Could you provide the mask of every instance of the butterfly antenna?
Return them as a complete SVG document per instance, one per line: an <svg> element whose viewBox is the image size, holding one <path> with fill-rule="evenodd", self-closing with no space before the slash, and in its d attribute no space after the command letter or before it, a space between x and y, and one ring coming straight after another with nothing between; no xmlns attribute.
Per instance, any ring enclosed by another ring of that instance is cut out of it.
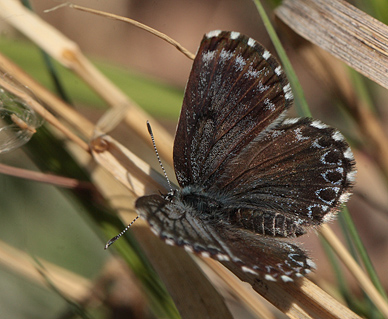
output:
<svg viewBox="0 0 388 319"><path fill-rule="evenodd" d="M159 163L161 167L168 184L170 189L171 194L173 191L171 184L164 167L162 163L157 149L156 146L153 133L149 121L147 121L147 128L152 140L153 146Z"/></svg>
<svg viewBox="0 0 388 319"><path fill-rule="evenodd" d="M117 240L130 228L139 217L140 216L136 216L136 218L121 232L119 234L108 241L105 246L104 249L107 249Z"/></svg>

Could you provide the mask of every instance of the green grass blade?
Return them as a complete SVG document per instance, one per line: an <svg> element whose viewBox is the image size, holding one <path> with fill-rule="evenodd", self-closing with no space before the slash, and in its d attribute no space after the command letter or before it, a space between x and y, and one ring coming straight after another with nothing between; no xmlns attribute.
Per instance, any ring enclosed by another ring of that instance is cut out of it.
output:
<svg viewBox="0 0 388 319"><path fill-rule="evenodd" d="M352 242L355 246L360 257L371 280L381 295L388 301L387 295L379 279L371 261L359 235L352 219L347 208L345 207L340 215L340 218L343 219L346 225L346 229L349 233L352 240Z"/></svg>
<svg viewBox="0 0 388 319"><path fill-rule="evenodd" d="M302 116L311 117L311 112L309 108L304 95L303 90L294 70L282 45L260 1L258 0L253 0L261 17L265 27L277 52L291 85L294 96L295 105L298 115Z"/></svg>

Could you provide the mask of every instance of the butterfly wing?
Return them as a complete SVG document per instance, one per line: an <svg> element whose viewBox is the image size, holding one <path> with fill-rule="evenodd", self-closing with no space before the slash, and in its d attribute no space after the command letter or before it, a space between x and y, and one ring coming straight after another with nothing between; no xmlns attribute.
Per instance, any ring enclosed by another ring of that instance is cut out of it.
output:
<svg viewBox="0 0 388 319"><path fill-rule="evenodd" d="M253 40L234 32L213 31L204 37L194 62L187 86L174 144L174 164L178 182L183 189L165 196L154 195L141 197L136 202L136 207L140 215L148 221L153 231L169 244L182 246L191 251L220 260L234 262L245 271L262 275L269 280L280 278L287 281L310 272L314 264L299 247L274 237L290 237L304 234L307 228L329 220L341 204L347 200L350 188L355 176L354 163L352 152L340 133L320 122L309 119L295 119L283 121L283 115L293 101L290 86L277 61L260 45Z"/></svg>
<svg viewBox="0 0 388 319"><path fill-rule="evenodd" d="M350 187L355 176L353 156L347 144L340 133L320 122L306 119L281 121L284 113L292 101L288 82L277 61L260 45L253 40L234 32L210 32L203 40L197 54L187 86L174 144L174 165L178 181L181 186L196 185L213 194L222 191L224 204L231 208L243 208L243 214L229 215L229 221L233 224L267 235L286 237L302 235L306 228L330 220L340 205L348 200Z"/></svg>
<svg viewBox="0 0 388 319"><path fill-rule="evenodd" d="M216 189L229 196L224 200L226 206L240 208L243 214L231 216L231 223L250 230L268 235L285 237L296 236L305 233L304 227L316 226L333 218L334 214L341 204L347 201L355 174L353 154L343 137L338 131L316 120L301 118L286 120L280 125L262 138L256 138L249 144L226 165L224 173L212 186L209 190Z"/></svg>
<svg viewBox="0 0 388 319"><path fill-rule="evenodd" d="M262 135L269 131L279 123L282 115L292 102L292 95L289 84L278 63L265 48L252 39L235 32L212 31L205 36L196 55L187 85L174 143L174 164L177 179L181 187L189 185L201 185L206 188L212 185L222 173L225 165L248 144L256 137Z"/></svg>
<svg viewBox="0 0 388 319"><path fill-rule="evenodd" d="M155 233L168 244L182 246L189 251L207 257L211 257L217 260L231 262L241 267L243 271L259 275L268 280L276 280L280 278L284 281L290 281L297 277L307 274L314 268L314 264L298 246L275 239L258 235L246 230L234 227L220 220L211 222L200 219L195 211L176 196L172 197L170 201L159 195L141 196L136 202L136 208L142 218L146 219Z"/></svg>

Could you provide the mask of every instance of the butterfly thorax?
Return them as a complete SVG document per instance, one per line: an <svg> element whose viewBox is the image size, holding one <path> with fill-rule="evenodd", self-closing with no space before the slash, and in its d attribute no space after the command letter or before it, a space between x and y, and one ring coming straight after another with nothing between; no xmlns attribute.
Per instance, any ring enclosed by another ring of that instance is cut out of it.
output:
<svg viewBox="0 0 388 319"><path fill-rule="evenodd" d="M220 216L225 208L220 197L212 193L207 192L199 187L187 186L176 192L176 198L182 202L189 210L198 214L201 219L206 220L211 220L216 218Z"/></svg>

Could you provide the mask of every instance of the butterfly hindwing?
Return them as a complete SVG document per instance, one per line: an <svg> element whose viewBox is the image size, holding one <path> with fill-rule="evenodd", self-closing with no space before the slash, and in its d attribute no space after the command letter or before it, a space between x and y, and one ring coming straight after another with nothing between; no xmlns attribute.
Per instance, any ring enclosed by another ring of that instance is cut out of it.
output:
<svg viewBox="0 0 388 319"><path fill-rule="evenodd" d="M235 228L231 225L220 220L205 220L200 218L195 210L180 200L178 193L170 201L159 195L152 195L140 197L136 202L136 207L141 216L148 221L153 231L157 235L169 245L183 246L187 251L222 261L234 263L246 272L258 275L268 280L276 280L281 278L285 281L291 281L294 277L306 275L316 266L299 247L293 244L270 238L257 235L247 230Z"/></svg>
<svg viewBox="0 0 388 319"><path fill-rule="evenodd" d="M355 178L354 160L352 152L341 134L336 130L316 120L304 118L286 120L270 132L266 136L255 139L249 144L227 164L223 175L210 187L209 191L214 189L229 195L225 199L225 204L252 210L252 214L245 213L243 224L238 217L236 220L240 225L244 224L248 229L261 233L263 216L266 216L266 223L272 226L264 234L269 235L287 237L291 235L300 235L304 233L301 229L310 226L317 226L333 218L340 205L347 201L352 184ZM285 223L300 226L299 233L291 232Z"/></svg>

